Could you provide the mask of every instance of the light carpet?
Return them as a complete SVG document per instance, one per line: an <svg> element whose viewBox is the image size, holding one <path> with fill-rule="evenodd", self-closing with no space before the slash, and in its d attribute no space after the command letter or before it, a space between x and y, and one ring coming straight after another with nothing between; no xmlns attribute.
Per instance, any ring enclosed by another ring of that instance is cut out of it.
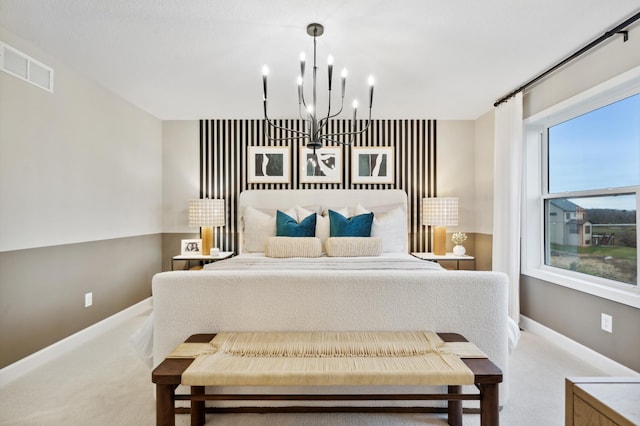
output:
<svg viewBox="0 0 640 426"><path fill-rule="evenodd" d="M49 425L115 425L150 426L155 424L155 404L151 381L151 371L138 357L127 339L144 321L146 315L137 317L91 341L82 348L54 360L0 389L0 425L30 426ZM510 399L500 412L501 426L564 426L564 378L570 376L606 376L607 374L539 337L525 331L510 359ZM367 425L382 426L447 425L445 416L435 414L374 414L340 413L275 414L239 414L207 415L207 424L254 426L266 425L291 426ZM479 426L479 414L464 414L464 426ZM189 416L179 414L176 425L189 425Z"/></svg>

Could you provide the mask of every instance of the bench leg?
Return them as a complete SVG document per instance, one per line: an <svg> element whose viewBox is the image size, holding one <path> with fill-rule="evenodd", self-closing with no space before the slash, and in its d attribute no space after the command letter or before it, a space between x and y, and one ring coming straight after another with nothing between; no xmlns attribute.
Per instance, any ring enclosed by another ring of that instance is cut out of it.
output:
<svg viewBox="0 0 640 426"><path fill-rule="evenodd" d="M462 426L462 400L448 400L448 424L451 426ZM448 393L453 395L461 393L462 386L455 385L457 386L448 386Z"/></svg>
<svg viewBox="0 0 640 426"><path fill-rule="evenodd" d="M480 402L480 422L481 426L499 426L499 397L498 384L481 384L479 386L481 399Z"/></svg>
<svg viewBox="0 0 640 426"><path fill-rule="evenodd" d="M190 402L191 426L201 426L205 424L205 404L204 400L200 401L194 401L193 398ZM191 386L191 395L193 396L204 395L205 391L205 386Z"/></svg>
<svg viewBox="0 0 640 426"><path fill-rule="evenodd" d="M175 393L176 385L160 384L156 384L156 426L175 426Z"/></svg>

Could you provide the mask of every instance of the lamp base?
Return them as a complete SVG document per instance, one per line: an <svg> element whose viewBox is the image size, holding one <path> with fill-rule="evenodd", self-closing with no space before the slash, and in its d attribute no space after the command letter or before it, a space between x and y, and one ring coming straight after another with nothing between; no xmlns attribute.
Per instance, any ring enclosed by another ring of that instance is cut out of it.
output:
<svg viewBox="0 0 640 426"><path fill-rule="evenodd" d="M434 240L433 238L434 244L433 253L436 255L446 255L446 226L435 226L434 229Z"/></svg>
<svg viewBox="0 0 640 426"><path fill-rule="evenodd" d="M201 227L202 249L202 255L210 255L211 249L213 245L213 227Z"/></svg>

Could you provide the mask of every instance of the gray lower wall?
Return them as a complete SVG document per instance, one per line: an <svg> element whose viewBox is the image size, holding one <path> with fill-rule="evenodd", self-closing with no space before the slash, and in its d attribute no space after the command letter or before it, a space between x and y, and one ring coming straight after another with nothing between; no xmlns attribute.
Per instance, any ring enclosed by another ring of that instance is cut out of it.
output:
<svg viewBox="0 0 640 426"><path fill-rule="evenodd" d="M162 233L162 271L171 271L172 257L180 254L181 250L181 239L195 239L200 238L199 233ZM182 269L186 267L185 262L175 261L175 269Z"/></svg>
<svg viewBox="0 0 640 426"><path fill-rule="evenodd" d="M102 320L151 296L151 277L161 270L161 234L155 234L90 242L4 252L0 252L0 353L0 369ZM93 306L84 308L84 294L93 292Z"/></svg>
<svg viewBox="0 0 640 426"><path fill-rule="evenodd" d="M521 314L535 321L636 371L640 371L640 310L632 307L577 291L558 285L522 275L521 280L520 296ZM613 316L613 334L601 330L601 312Z"/></svg>

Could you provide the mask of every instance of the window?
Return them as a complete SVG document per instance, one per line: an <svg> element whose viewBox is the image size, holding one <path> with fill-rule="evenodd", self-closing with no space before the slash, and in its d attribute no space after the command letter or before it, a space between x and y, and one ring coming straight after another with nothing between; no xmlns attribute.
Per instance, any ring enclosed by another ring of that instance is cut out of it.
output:
<svg viewBox="0 0 640 426"><path fill-rule="evenodd" d="M529 119L525 123L525 185L523 213L523 273L528 275L614 300L640 307L640 292L638 283L637 220L640 189L640 69L626 81L606 84L601 91L595 89Z"/></svg>
<svg viewBox="0 0 640 426"><path fill-rule="evenodd" d="M550 214L546 217L545 224L546 231L545 246L545 265L574 271L632 285L637 285L636 213L635 208L631 209L624 208L624 206L636 206L636 194L621 194L613 196L577 197L573 198L546 198L545 203L545 210L551 212L556 209L572 209L574 214L578 209L584 209L580 220L573 219L567 222L560 223ZM588 220L593 224L584 226L584 220ZM589 239L592 226L594 231Z"/></svg>
<svg viewBox="0 0 640 426"><path fill-rule="evenodd" d="M545 265L565 269L637 286L636 207L636 193L629 193L629 188L640 186L640 94L636 94L547 127L543 147L546 157L542 165L547 171L547 184L543 196L546 211L555 213L564 212L565 221L561 224L550 214L545 217ZM583 236L587 232L583 226L586 220L598 231L593 236L594 244ZM583 196L587 192L594 195Z"/></svg>

